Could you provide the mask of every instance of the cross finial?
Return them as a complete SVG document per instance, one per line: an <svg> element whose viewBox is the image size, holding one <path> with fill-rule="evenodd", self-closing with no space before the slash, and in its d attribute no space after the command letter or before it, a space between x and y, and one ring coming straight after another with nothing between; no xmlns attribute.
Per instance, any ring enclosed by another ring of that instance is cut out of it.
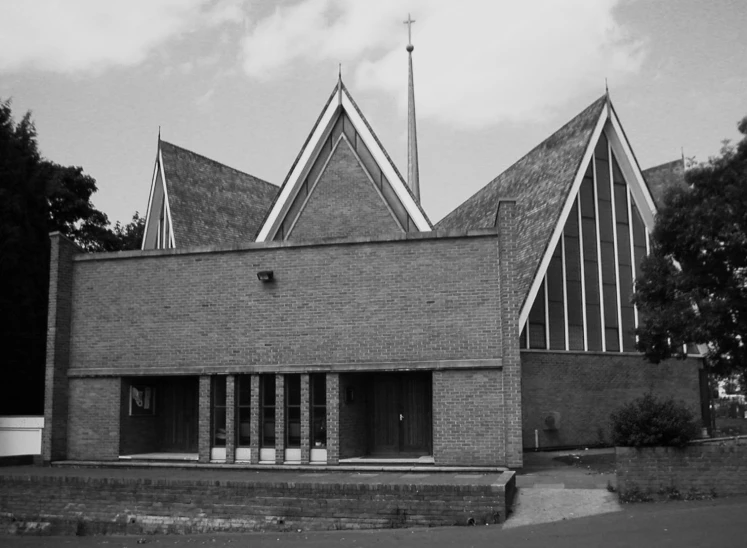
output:
<svg viewBox="0 0 747 548"><path fill-rule="evenodd" d="M416 22L414 19L413 21L409 12L408 14L408 20L404 21L403 23L407 25L408 25L408 42L407 49L410 53L414 48L412 44L411 33L411 27L412 23Z"/></svg>

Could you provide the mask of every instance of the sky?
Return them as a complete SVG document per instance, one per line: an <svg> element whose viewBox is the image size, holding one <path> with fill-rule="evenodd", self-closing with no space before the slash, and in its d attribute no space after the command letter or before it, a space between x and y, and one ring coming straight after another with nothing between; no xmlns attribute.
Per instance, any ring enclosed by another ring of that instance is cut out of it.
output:
<svg viewBox="0 0 747 548"><path fill-rule="evenodd" d="M43 156L60 164L80 166L97 181L98 191L91 201L113 221L129 221L135 211L145 214L160 130L163 139L280 186L337 82L340 64L343 80L401 173L406 173L407 127L407 15L411 13L422 205L435 223L604 93L606 78L613 103L642 169L685 156L703 161L719 152L723 138L739 139L736 124L747 112L747 0L408 0L301 0L270 2L255 0L2 0L0 23L0 100L10 99L16 120L31 110Z"/></svg>

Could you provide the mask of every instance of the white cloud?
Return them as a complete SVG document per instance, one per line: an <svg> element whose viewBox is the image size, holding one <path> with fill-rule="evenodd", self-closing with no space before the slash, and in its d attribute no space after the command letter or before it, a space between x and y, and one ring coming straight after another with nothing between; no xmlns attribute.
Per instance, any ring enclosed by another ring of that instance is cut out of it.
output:
<svg viewBox="0 0 747 548"><path fill-rule="evenodd" d="M614 17L614 8L624 0L526 0L519 2L473 0L411 0L406 8L412 10L416 90L418 116L464 127L480 127L502 121L522 122L540 119L577 95L595 89L602 93L605 76L614 84L622 82L639 70L644 52L641 40L632 40ZM274 13L258 21L243 40L244 70L251 76L264 81L283 75L297 63L341 62L355 65L356 88L387 93L397 98L402 108L406 100L406 28L401 23L407 16L400 1L354 2L343 0L302 0L294 5L277 8Z"/></svg>
<svg viewBox="0 0 747 548"><path fill-rule="evenodd" d="M4 5L0 19L0 73L32 69L62 73L98 71L113 66L131 66L142 62L153 49L176 36L199 29L229 23L241 23L243 19L241 0L64 0L35 0L26 2L9 2Z"/></svg>

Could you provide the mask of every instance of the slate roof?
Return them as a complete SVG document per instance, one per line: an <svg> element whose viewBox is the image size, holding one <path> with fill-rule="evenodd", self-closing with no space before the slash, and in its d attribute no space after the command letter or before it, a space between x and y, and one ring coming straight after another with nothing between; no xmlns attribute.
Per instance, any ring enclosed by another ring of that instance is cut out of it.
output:
<svg viewBox="0 0 747 548"><path fill-rule="evenodd" d="M176 244L180 247L215 245L221 246L253 241L267 210L279 190L277 186L165 141L160 141L160 145Z"/></svg>
<svg viewBox="0 0 747 548"><path fill-rule="evenodd" d="M657 208L661 208L663 204L663 199L665 192L669 187L676 186L688 187L685 179L683 162L681 159L662 164L649 168L642 172L645 180L651 193Z"/></svg>
<svg viewBox="0 0 747 548"><path fill-rule="evenodd" d="M496 217L499 200L511 198L517 200L518 225L517 230L517 280L523 306L532 283L572 186L573 181L581 166L582 159L606 102L606 96L602 96L578 115L437 223L436 229L468 229L489 228L495 226Z"/></svg>

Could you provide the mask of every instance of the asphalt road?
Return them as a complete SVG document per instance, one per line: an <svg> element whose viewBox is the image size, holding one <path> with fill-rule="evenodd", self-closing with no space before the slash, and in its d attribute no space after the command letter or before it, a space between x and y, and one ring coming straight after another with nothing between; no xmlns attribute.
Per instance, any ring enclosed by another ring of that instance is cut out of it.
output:
<svg viewBox="0 0 747 548"><path fill-rule="evenodd" d="M332 532L268 533L127 537L106 536L92 537L22 537L0 536L0 545L4 548L56 548L60 547L111 548L146 546L159 547L197 547L201 546L239 548L297 547L302 548L353 547L357 548L395 546L419 548L476 547L503 545L513 548L537 547L570 548L598 547L611 548L632 546L636 548L659 547L747 547L747 496L712 501L660 503L627 505L622 512L545 524L503 530L498 526L387 530L355 532L347 531Z"/></svg>

